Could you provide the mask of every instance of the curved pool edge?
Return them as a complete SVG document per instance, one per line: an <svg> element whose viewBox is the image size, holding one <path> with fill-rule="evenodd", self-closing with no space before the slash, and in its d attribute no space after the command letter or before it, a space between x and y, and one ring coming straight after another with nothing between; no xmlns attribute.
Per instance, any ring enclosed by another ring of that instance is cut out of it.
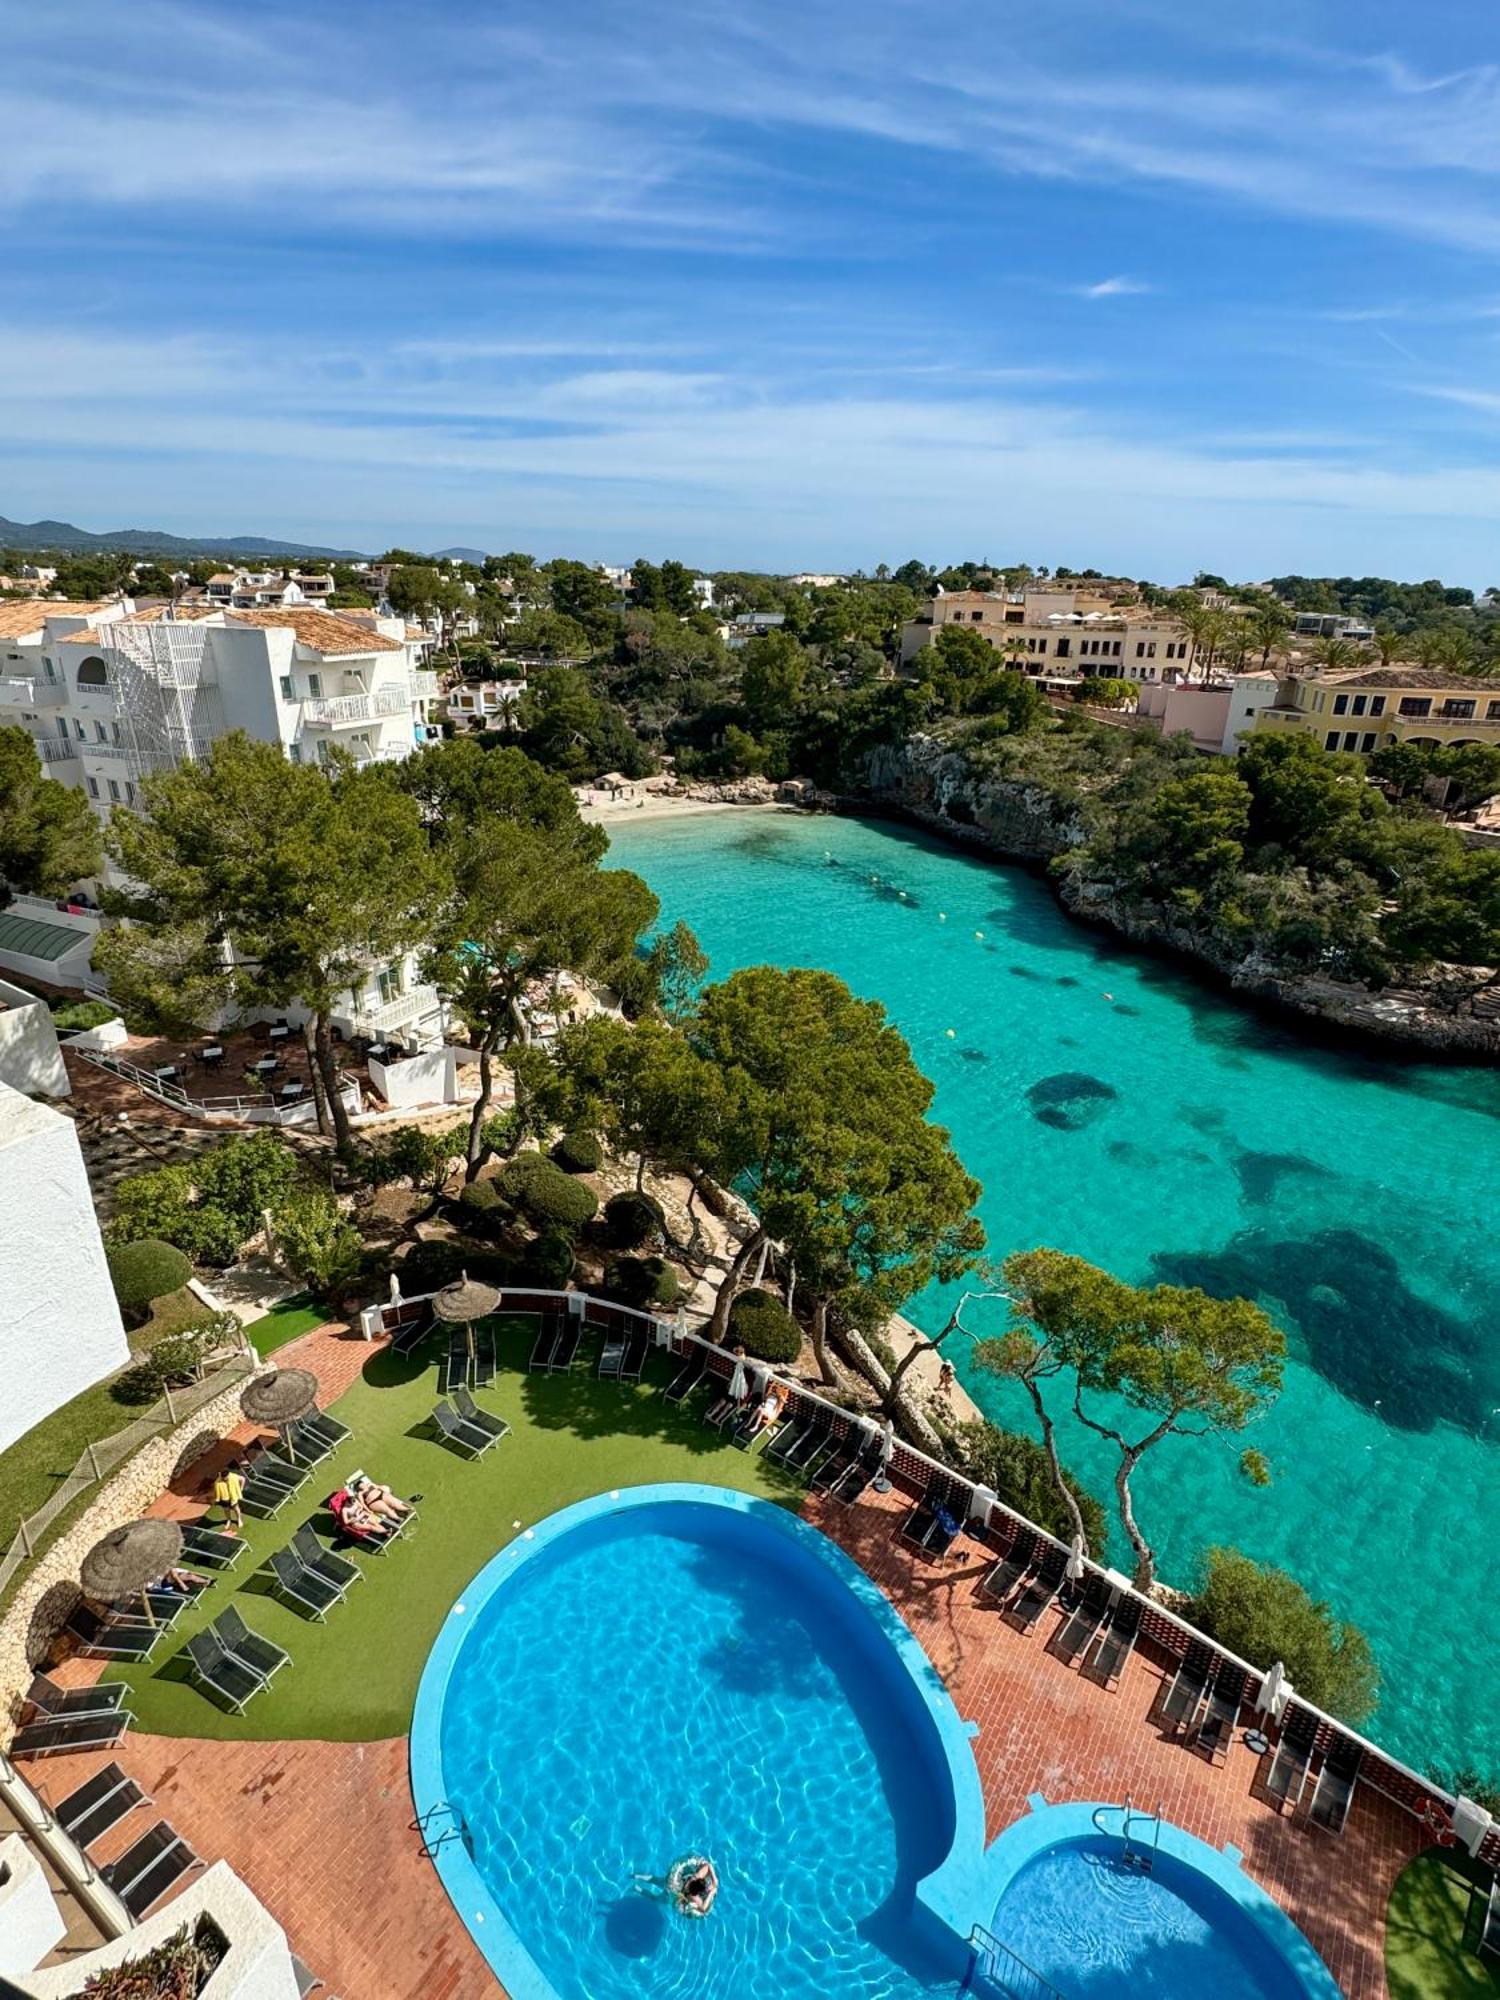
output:
<svg viewBox="0 0 1500 2000"><path fill-rule="evenodd" d="M654 1505L700 1505L754 1518L811 1554L848 1591L894 1649L935 1729L951 1784L954 1828L947 1857L916 1886L916 1918L934 1941L967 1955L966 1939L988 1889L983 1792L966 1726L941 1676L914 1633L867 1572L816 1526L782 1507L736 1490L688 1481L624 1488L574 1503L523 1530L476 1573L447 1612L425 1662L415 1701L409 1740L409 1781L419 1825L429 1815L434 1822L426 1834L434 1867L457 1916L511 2000L557 2000L556 1991L515 1932L446 1815L441 1753L442 1707L448 1681L475 1616L498 1590L567 1534L602 1516L614 1517Z"/></svg>
<svg viewBox="0 0 1500 2000"><path fill-rule="evenodd" d="M1205 1879L1227 1898L1296 1975L1308 2000L1343 2000L1343 1993L1317 1949L1287 1911L1245 1870L1239 1849L1229 1846L1220 1850L1167 1820L1161 1819L1159 1851ZM1027 1865L1056 1847L1114 1837L1096 1823L1095 1814L1121 1812L1119 1801L1094 1801L1047 1804L1034 1795L1029 1809L998 1836L985 1854L985 1890L992 1913ZM1136 1811L1132 1818L1153 1819L1153 1813Z"/></svg>

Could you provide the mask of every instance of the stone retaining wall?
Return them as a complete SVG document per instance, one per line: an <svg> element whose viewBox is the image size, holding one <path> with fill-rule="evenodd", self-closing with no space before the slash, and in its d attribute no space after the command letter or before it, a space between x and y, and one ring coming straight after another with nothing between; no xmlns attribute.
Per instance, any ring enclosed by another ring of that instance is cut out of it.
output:
<svg viewBox="0 0 1500 2000"><path fill-rule="evenodd" d="M26 1569L0 1621L0 1732L9 1740L9 1722L32 1679L34 1660L68 1620L76 1601L57 1591L54 1602L43 1603L59 1584L76 1584L82 1556L108 1531L142 1516L168 1487L189 1445L202 1438L205 1449L243 1422L239 1401L246 1382L241 1377L175 1428L148 1440L132 1458L106 1479L83 1513Z"/></svg>

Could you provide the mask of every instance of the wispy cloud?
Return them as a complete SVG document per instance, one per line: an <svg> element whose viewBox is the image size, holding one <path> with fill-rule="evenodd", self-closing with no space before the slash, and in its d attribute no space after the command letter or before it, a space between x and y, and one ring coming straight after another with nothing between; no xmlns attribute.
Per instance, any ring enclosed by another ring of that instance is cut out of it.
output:
<svg viewBox="0 0 1500 2000"><path fill-rule="evenodd" d="M1145 295L1154 289L1149 283L1122 275L1118 275L1077 288L1078 295L1086 299L1097 300L1121 297Z"/></svg>

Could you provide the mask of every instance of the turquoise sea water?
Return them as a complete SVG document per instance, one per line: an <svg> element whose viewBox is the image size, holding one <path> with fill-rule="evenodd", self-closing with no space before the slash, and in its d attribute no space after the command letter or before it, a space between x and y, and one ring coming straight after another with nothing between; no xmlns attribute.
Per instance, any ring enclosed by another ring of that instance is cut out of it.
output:
<svg viewBox="0 0 1500 2000"><path fill-rule="evenodd" d="M725 813L611 828L611 861L640 871L661 898L663 923L687 919L711 956L713 978L752 963L821 965L886 1006L937 1087L936 1111L983 1190L982 1214L997 1253L1045 1243L1086 1257L1130 1280L1165 1279L1260 1297L1288 1330L1292 1356L1281 1401L1247 1439L1272 1459L1274 1484L1253 1490L1237 1472L1238 1444L1169 1439L1137 1474L1137 1504L1170 1581L1190 1582L1199 1551L1221 1540L1283 1565L1371 1635L1384 1681L1372 1735L1407 1761L1500 1765L1500 1532L1500 1075L1338 1052L1228 1002L1190 978L1071 922L1036 878L886 825L779 814ZM1027 1428L1027 1411L1005 1386L977 1375L956 1355L966 1385L999 1420ZM1082 1428L1069 1427L1066 1457L1106 1497L1108 1462ZM943 1322L942 1298L915 1299L911 1316L931 1330Z"/></svg>

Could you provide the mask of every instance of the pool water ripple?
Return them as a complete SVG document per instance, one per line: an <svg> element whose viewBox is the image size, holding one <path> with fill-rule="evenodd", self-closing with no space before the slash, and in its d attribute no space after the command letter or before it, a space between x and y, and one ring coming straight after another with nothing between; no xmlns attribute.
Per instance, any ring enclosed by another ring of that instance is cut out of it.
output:
<svg viewBox="0 0 1500 2000"><path fill-rule="evenodd" d="M1500 1691L1488 1665L1500 1649L1500 1594L1493 1589L1486 1524L1500 1518L1500 1269L1500 1076L1333 1050L1226 1001L1173 969L1069 921L1036 879L893 828L855 821L731 813L611 830L613 862L640 870L662 899L664 923L688 920L710 953L713 978L754 962L824 966L887 1007L937 1088L935 1109L985 1191L982 1209L996 1251L1048 1244L1083 1255L1133 1281L1169 1279L1258 1296L1287 1329L1292 1355L1282 1400L1248 1440L1272 1460L1272 1487L1247 1487L1230 1444L1170 1442L1138 1474L1139 1506L1172 1581L1189 1582L1202 1549L1225 1540L1286 1567L1370 1634L1385 1681L1374 1734L1412 1763L1492 1764L1500 1730ZM997 1419L1031 1429L1022 1399L957 1356L961 1375ZM1097 1492L1107 1495L1110 1467L1095 1438L1065 1423L1065 1452ZM948 1302L935 1290L909 1308L930 1329L942 1324Z"/></svg>

